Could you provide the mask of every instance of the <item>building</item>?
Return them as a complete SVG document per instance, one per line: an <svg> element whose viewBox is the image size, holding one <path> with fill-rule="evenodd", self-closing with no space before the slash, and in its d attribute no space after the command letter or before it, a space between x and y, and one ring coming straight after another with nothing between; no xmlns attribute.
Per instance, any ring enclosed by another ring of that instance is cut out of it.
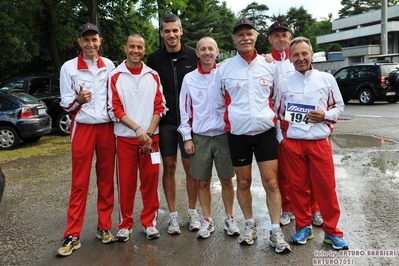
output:
<svg viewBox="0 0 399 266"><path fill-rule="evenodd" d="M314 64L316 69L333 71L342 66L354 63L370 62L374 62L383 60L393 62L399 62L399 5L395 5L387 8L387 36L388 53L381 56L381 44L382 16L381 9L349 17L336 20L332 22L332 29L336 32L334 33L317 37L317 44L340 43L342 47L343 61L337 61L315 62Z"/></svg>

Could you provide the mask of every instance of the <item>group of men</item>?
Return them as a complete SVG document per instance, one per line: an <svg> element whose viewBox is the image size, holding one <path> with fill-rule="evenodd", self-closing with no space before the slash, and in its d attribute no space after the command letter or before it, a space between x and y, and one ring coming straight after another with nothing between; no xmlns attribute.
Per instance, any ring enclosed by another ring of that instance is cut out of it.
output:
<svg viewBox="0 0 399 266"><path fill-rule="evenodd" d="M158 180L160 159L163 164L162 183L169 211L168 234L180 234L180 218L176 205L176 183L177 151L179 147L186 178L186 188L188 196L188 225L190 231L197 231L197 238L207 238L216 230L211 214L211 193L210 188L213 164L215 165L222 188L222 198L225 209L223 227L227 234L233 236L240 235L239 244L251 245L258 236L257 225L252 210L251 184L252 180L251 167L254 154L258 165L271 221L269 244L278 253L288 253L292 249L284 239L280 226L286 213L295 214L297 231L291 240L295 244L304 244L313 237L311 224L317 217L325 233L325 241L337 249L348 249L347 244L337 226L340 213L335 187L334 167L329 139L333 126L343 111L344 105L335 81L331 75L319 72L311 67L312 48L308 39L301 37L293 39L287 23L277 22L270 27L268 37L274 49L266 61L254 48L259 33L249 19L240 19L233 27L232 37L237 49L237 55L217 69L215 61L219 53L216 41L210 37L204 37L199 40L195 49L181 43L183 31L180 19L175 14L166 14L160 24L160 33L164 44L162 48L149 55L146 64L142 61L146 51L144 38L139 33L128 36L125 46L126 60L115 68L112 62L98 54L102 39L98 27L88 22L79 28L78 42L82 50L78 57L68 61L62 66L60 74L62 105L73 117L71 126L72 170L71 192L62 246L58 250L58 255L67 256L82 246L79 239L85 213L92 161L95 151L98 194L97 203L98 218L97 237L104 243L128 241L134 224L133 209L138 177L143 204L139 219L148 239L156 239L160 237L156 221L159 207ZM115 238L111 233L114 196L113 182L115 162L115 153L119 211L118 233ZM234 189L232 179L236 175L238 202L245 219L245 227L242 234L236 223L233 215ZM282 210L282 196L291 202L292 208ZM197 198L200 203L203 215L202 221L196 210Z"/></svg>

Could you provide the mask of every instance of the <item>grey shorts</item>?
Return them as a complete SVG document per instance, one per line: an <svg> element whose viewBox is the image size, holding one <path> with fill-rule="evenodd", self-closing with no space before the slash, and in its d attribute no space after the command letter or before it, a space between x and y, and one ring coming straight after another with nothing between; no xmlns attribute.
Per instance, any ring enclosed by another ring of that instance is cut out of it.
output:
<svg viewBox="0 0 399 266"><path fill-rule="evenodd" d="M227 134L223 134L215 137L204 136L193 134L193 140L195 147L195 154L190 155L190 175L194 178L198 180L207 180L211 178L212 174L212 168L214 163L219 179L231 179L234 175L234 170L231 161L229 149L228 144Z"/></svg>

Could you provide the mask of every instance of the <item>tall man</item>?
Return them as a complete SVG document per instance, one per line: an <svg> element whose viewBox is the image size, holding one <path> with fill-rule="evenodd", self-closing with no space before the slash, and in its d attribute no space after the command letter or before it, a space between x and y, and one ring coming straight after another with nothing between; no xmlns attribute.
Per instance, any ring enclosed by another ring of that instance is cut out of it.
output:
<svg viewBox="0 0 399 266"><path fill-rule="evenodd" d="M194 48L185 45L181 43L181 37L183 33L180 19L175 14L167 14L162 19L160 26L160 34L164 43L164 47L154 52L148 56L147 65L159 73L167 106L169 110L165 117L161 121L159 127L160 142L159 143L163 164L163 187L170 214L168 233L173 235L181 232L179 225L180 218L176 207L176 179L177 155L177 146L179 146L186 178L186 188L188 196L188 208L189 230L200 230L201 224L196 209L198 193L198 181L193 178L189 173L189 156L184 149L184 145L181 134L177 130L180 124L179 101L179 97L182 81L185 74L195 69L198 61Z"/></svg>
<svg viewBox="0 0 399 266"><path fill-rule="evenodd" d="M141 62L146 50L144 38L138 34L132 34L128 38L124 47L127 59L111 72L110 77L109 103L111 116L115 121L115 128L117 159L117 178L118 182L120 222L118 226L119 231L116 236L118 241L124 242L128 240L134 223L132 216L137 185L137 173L140 172L140 189L143 205L143 209L140 215L140 220L147 238L151 240L160 237L156 224L157 213L159 208L158 185L159 176L158 125L162 117L167 111L158 74Z"/></svg>
<svg viewBox="0 0 399 266"><path fill-rule="evenodd" d="M190 154L190 175L199 180L199 199L202 209L204 217L201 228L197 233L197 238L208 238L215 228L211 215L211 193L210 188L213 163L215 165L222 187L222 196L225 209L224 229L228 235L239 235L240 231L236 225L233 216L234 189L232 180L234 173L230 158L225 128L225 123L221 114L217 113L214 104L214 96L215 92L214 81L216 70L216 65L215 60L219 52L216 41L210 37L203 37L198 41L196 51L197 55L200 60L197 69L189 73L184 77L180 97L180 104L181 124L179 128L184 140L184 147L187 153Z"/></svg>
<svg viewBox="0 0 399 266"><path fill-rule="evenodd" d="M237 179L237 198L246 220L244 233L240 239L241 244L253 244L258 235L255 221L253 216L251 187L252 179L251 168L253 155L255 155L260 173L263 186L266 192L266 202L270 215L272 227L270 234L269 245L275 248L276 253L286 253L291 251L290 247L285 241L280 226L281 200L277 178L277 145L275 129L275 114L269 97L273 85L275 72L275 65L267 63L263 57L257 54L255 47L258 34L252 22L247 19L240 19L233 28L233 39L238 51L237 55L220 67L216 75L215 85L219 90L215 97L216 108L222 109L225 120L231 157Z"/></svg>
<svg viewBox="0 0 399 266"><path fill-rule="evenodd" d="M71 114L72 118L70 134L72 150L72 177L71 192L67 217L67 224L64 234L62 247L58 249L58 256L69 256L73 250L80 248L81 244L79 238L84 218L88 193L93 155L96 151L96 167L98 194L97 203L98 216L97 229L97 238L101 239L103 243L110 243L114 241L114 237L109 231L112 227L111 215L113 210L114 198L114 179L115 149L113 124L108 116L107 109L108 76L114 65L111 60L101 57L98 53L102 40L98 26L88 23L80 26L78 42L82 50L78 57L65 62L60 71L61 106Z"/></svg>
<svg viewBox="0 0 399 266"><path fill-rule="evenodd" d="M292 204L296 218L296 234L292 237L292 241L297 244L306 244L307 240L313 239L311 210L310 203L310 187L315 188L312 192L316 196L324 222L322 227L325 233L324 242L331 244L334 249L348 249L348 244L343 238L343 232L337 228L340 212L339 204L337 199L332 148L329 137L332 131L332 124L337 122L344 109L344 103L335 79L331 74L312 69L311 60L313 53L310 41L303 37L297 37L290 42L289 49L290 59L295 68L295 73L288 78L281 81L277 90L276 106L278 121L277 138L284 150L285 160L285 170L289 178Z"/></svg>
<svg viewBox="0 0 399 266"><path fill-rule="evenodd" d="M295 69L289 58L289 52L288 47L292 37L288 24L284 22L275 22L270 27L268 33L268 40L272 46L271 58L272 57L276 65L275 88L281 80L293 74ZM278 182L282 200L282 212L280 218L280 222L283 226L289 224L291 220L295 219L290 197L290 189L288 180L289 176L286 176L284 162L284 153L282 148L279 144L278 149ZM311 200L313 224L317 226L321 226L323 222L318 205L313 193L312 194Z"/></svg>

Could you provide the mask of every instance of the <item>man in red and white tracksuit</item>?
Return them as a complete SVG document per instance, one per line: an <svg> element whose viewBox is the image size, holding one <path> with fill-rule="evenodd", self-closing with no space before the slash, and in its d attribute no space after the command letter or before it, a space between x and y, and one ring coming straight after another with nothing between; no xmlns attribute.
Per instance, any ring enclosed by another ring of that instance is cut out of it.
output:
<svg viewBox="0 0 399 266"><path fill-rule="evenodd" d="M311 195L310 188L311 184L318 203L324 222L322 228L325 233L324 242L331 244L334 249L347 249L348 245L343 238L343 232L337 226L340 215L340 210L337 196L332 149L329 137L332 131L332 124L337 122L344 109L344 103L337 84L334 78L331 74L312 69L311 60L313 54L310 42L307 38L297 37L290 42L289 51L291 61L296 69L294 73L287 78L282 80L278 85L275 106L277 117L277 138L283 150L285 162L285 171L289 179L293 209L296 219L296 233L292 238L292 242L305 245L308 240L313 238L312 223L312 216L310 202Z"/></svg>
<svg viewBox="0 0 399 266"><path fill-rule="evenodd" d="M123 242L128 240L134 223L132 215L137 184L138 170L140 174L140 189L143 202L143 209L140 216L140 220L148 239L155 239L159 237L159 233L156 227L157 212L159 208L158 182L159 178L159 158L158 148L159 134L158 125L162 116L164 116L167 110L158 73L143 63L142 59L145 54L145 41L139 34L133 34L128 37L125 49L127 59L111 72L109 98L110 113L114 116L117 153L117 175L119 198L120 221L118 228L117 240Z"/></svg>
<svg viewBox="0 0 399 266"><path fill-rule="evenodd" d="M93 24L87 23L80 26L78 42L82 49L81 53L75 58L65 62L60 71L60 78L61 106L72 115L70 130L70 136L72 148L72 177L71 192L67 217L67 224L64 234L64 243L58 251L58 255L63 256L70 255L74 249L78 249L81 245L79 238L83 223L85 214L93 156L96 152L96 169L98 193L97 202L98 219L97 226L97 238L101 239L103 243L111 243L115 239L109 231L112 227L111 216L114 204L114 182L115 146L113 128L113 123L108 115L107 108L108 76L114 65L111 60L100 56L98 52L102 39L98 28Z"/></svg>
<svg viewBox="0 0 399 266"><path fill-rule="evenodd" d="M294 73L295 69L289 58L289 52L288 47L292 37L291 31L287 23L283 22L274 22L269 28L268 35L268 39L272 47L272 51L270 55L273 59L276 66L276 72L274 82L274 88L278 88L278 84L282 79L286 78ZM288 180L289 176L287 176L285 170L283 149L278 145L278 183L282 200L282 212L280 218L280 223L285 226L295 219L291 202L290 193L290 188ZM317 226L322 226L323 221L319 211L319 207L313 193L311 193L311 205L313 221L313 224Z"/></svg>

